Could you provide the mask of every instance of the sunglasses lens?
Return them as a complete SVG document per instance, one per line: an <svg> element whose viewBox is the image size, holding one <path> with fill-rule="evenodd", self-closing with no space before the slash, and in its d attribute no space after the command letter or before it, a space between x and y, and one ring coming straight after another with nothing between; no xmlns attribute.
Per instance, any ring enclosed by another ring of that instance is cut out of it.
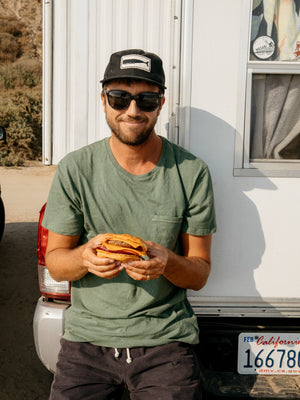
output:
<svg viewBox="0 0 300 400"><path fill-rule="evenodd" d="M123 110L129 107L131 102L134 98L138 107L141 111L150 112L154 111L160 104L161 95L159 93L149 92L144 92L140 93L135 96L133 96L129 93L125 91L119 90L110 90L106 92L108 100L109 105L114 109L119 110Z"/></svg>
<svg viewBox="0 0 300 400"><path fill-rule="evenodd" d="M158 93L146 92L139 94L136 100L137 101L137 105L142 111L149 112L153 111L159 106L160 102L160 97Z"/></svg>
<svg viewBox="0 0 300 400"><path fill-rule="evenodd" d="M131 99L131 98L130 94L124 91L114 90L110 91L107 91L107 96L109 104L111 107L117 110L121 110L125 109L129 106Z"/></svg>

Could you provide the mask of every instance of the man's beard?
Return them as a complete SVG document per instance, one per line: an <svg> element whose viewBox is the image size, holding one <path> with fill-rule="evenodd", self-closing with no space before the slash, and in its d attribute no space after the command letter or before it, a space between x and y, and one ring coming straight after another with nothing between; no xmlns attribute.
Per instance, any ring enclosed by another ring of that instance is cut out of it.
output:
<svg viewBox="0 0 300 400"><path fill-rule="evenodd" d="M118 140L122 143L131 146L138 146L143 144L147 141L154 129L154 128L156 121L152 124L141 131L136 135L131 136L125 134L121 128L120 130L120 125L118 125L114 123L107 118L106 119L108 124L111 130ZM132 121L137 120L138 122L139 118L133 118Z"/></svg>

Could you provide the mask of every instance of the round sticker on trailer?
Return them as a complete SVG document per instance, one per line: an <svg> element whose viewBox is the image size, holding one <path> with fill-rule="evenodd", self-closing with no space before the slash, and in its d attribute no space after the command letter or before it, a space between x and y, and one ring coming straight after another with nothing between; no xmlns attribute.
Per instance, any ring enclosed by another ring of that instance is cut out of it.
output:
<svg viewBox="0 0 300 400"><path fill-rule="evenodd" d="M254 40L252 48L253 52L254 55L258 58L264 60L268 59L274 55L276 47L274 41L271 37L267 36L260 36Z"/></svg>

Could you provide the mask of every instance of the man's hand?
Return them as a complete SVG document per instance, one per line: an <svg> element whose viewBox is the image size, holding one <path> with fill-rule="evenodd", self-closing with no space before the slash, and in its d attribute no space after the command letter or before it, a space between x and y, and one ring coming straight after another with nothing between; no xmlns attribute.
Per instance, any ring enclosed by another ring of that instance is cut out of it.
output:
<svg viewBox="0 0 300 400"><path fill-rule="evenodd" d="M53 279L60 281L66 280L73 281L80 279L89 272L103 278L110 279L118 275L123 268L123 266L117 261L106 258L99 258L96 254L96 248L101 244L104 235L100 234L95 237L85 244L78 247L79 235L74 236L62 235L49 231L48 238L48 243L46 253L46 265Z"/></svg>
<svg viewBox="0 0 300 400"><path fill-rule="evenodd" d="M129 276L136 280L144 280L157 279L161 274L176 286L188 289L199 290L204 286L208 278L210 271L210 257L211 235L205 236L193 236L182 232L183 256L177 255L172 251L152 242L147 242L149 260L145 261L141 261L131 262L124 266Z"/></svg>
<svg viewBox="0 0 300 400"><path fill-rule="evenodd" d="M168 261L169 250L158 244L148 241L147 242L147 253L149 260L138 261L134 261L124 264L127 274L132 278L136 280L148 280L157 279L161 275L163 275Z"/></svg>
<svg viewBox="0 0 300 400"><path fill-rule="evenodd" d="M88 242L85 246L82 254L83 264L87 269L91 273L99 277L107 279L111 279L117 276L123 268L120 262L112 259L106 258L101 258L96 255L96 249L102 242L104 234L99 234Z"/></svg>

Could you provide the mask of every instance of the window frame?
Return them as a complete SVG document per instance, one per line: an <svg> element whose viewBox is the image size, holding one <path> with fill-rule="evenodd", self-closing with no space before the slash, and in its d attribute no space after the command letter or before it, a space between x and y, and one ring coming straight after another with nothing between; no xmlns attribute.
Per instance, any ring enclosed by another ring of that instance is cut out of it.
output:
<svg viewBox="0 0 300 400"><path fill-rule="evenodd" d="M251 28L252 6L253 0L243 0L243 7L240 55L240 69L236 128L234 170L234 176L257 176L280 177L300 177L300 160L291 160L263 159L254 161L250 160L250 135L251 113L252 81L253 74L300 74L300 61L256 61L250 60L250 42Z"/></svg>

